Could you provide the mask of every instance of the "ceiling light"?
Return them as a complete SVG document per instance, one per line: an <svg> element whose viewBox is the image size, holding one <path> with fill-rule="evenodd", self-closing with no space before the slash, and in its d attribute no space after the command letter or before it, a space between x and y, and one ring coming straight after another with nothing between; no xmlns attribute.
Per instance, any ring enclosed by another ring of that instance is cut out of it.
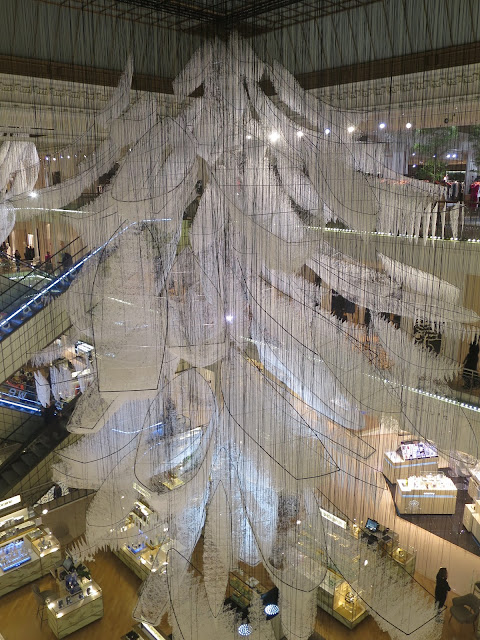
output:
<svg viewBox="0 0 480 640"><path fill-rule="evenodd" d="M301 131L297 131L297 134L296 134L298 138L300 138L304 136L304 133Z"/></svg>
<svg viewBox="0 0 480 640"><path fill-rule="evenodd" d="M355 131L355 127L353 126L349 126L347 130L349 133L353 133Z"/></svg>
<svg viewBox="0 0 480 640"><path fill-rule="evenodd" d="M252 136L250 135L246 135L246 139L248 140L252 139Z"/></svg>
<svg viewBox="0 0 480 640"><path fill-rule="evenodd" d="M72 157L69 155L67 155L67 159L70 159Z"/></svg>
<svg viewBox="0 0 480 640"><path fill-rule="evenodd" d="M275 604L268 604L264 609L265 614L270 616L277 615L279 612L279 607Z"/></svg>
<svg viewBox="0 0 480 640"><path fill-rule="evenodd" d="M275 142L279 140L280 136L280 135L278 132L274 131L269 135L269 140L274 143Z"/></svg>
<svg viewBox="0 0 480 640"><path fill-rule="evenodd" d="M383 122L379 124L379 128L381 129L385 129L386 127L386 123Z"/></svg>
<svg viewBox="0 0 480 640"><path fill-rule="evenodd" d="M252 628L250 624L246 623L245 624L241 624L238 628L238 632L240 636L247 636L251 635L252 631Z"/></svg>
<svg viewBox="0 0 480 640"><path fill-rule="evenodd" d="M415 156L416 155L414 151L412 154L412 156Z"/></svg>
<svg viewBox="0 0 480 640"><path fill-rule="evenodd" d="M324 131L325 134L328 135L332 132L331 131L329 128L326 128Z"/></svg>
<svg viewBox="0 0 480 640"><path fill-rule="evenodd" d="M417 168L415 167L418 165L414 164L412 166L413 168Z"/></svg>
<svg viewBox="0 0 480 640"><path fill-rule="evenodd" d="M52 160L55 161L56 161L56 157L53 157Z"/></svg>
<svg viewBox="0 0 480 640"><path fill-rule="evenodd" d="M405 126L406 126L407 130L408 129L412 128L412 123L408 122L407 122Z"/></svg>
<svg viewBox="0 0 480 640"><path fill-rule="evenodd" d="M233 321L233 317L234 319L233 315L226 315L225 318L226 321L230 323L234 322Z"/></svg>
<svg viewBox="0 0 480 640"><path fill-rule="evenodd" d="M38 194L34 191L33 191L29 194L30 198L37 198L38 196Z"/></svg>
<svg viewBox="0 0 480 640"><path fill-rule="evenodd" d="M457 158L457 154L452 154L452 158Z"/></svg>
<svg viewBox="0 0 480 640"><path fill-rule="evenodd" d="M42 514L45 515L48 513L48 508L45 508L42 510Z"/></svg>
<svg viewBox="0 0 480 640"><path fill-rule="evenodd" d="M447 154L446 157L449 158L452 156L449 154Z"/></svg>

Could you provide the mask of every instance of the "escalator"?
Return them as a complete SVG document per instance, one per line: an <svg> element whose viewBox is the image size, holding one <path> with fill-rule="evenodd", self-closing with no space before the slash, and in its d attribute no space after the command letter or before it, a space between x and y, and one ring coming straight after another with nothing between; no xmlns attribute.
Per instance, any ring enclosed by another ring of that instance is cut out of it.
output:
<svg viewBox="0 0 480 640"><path fill-rule="evenodd" d="M66 426L76 404L78 396L62 409L61 414L45 416L32 415L27 418L4 440L3 445L7 454L0 464L0 499L10 495L13 488L17 485L36 467L60 444L71 434L67 431Z"/></svg>

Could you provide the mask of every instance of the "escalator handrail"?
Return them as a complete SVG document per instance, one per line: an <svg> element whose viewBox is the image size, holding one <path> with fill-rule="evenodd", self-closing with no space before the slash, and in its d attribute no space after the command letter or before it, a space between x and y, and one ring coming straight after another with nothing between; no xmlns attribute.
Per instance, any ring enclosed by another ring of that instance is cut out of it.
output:
<svg viewBox="0 0 480 640"><path fill-rule="evenodd" d="M83 264L97 252L88 252L87 254L82 256L81 260L75 264L67 271L58 276L26 302L17 309L10 313L10 315L0 320L0 329L6 325L28 307L32 307L32 315L34 315L42 309L45 305L37 309L32 306L39 299L50 291L61 282L64 281L68 282L68 278L77 271L78 271ZM88 247L84 247L77 253L81 253Z"/></svg>
<svg viewBox="0 0 480 640"><path fill-rule="evenodd" d="M51 256L50 261L42 262L34 266L31 264L22 260L19 261L25 265L32 271L14 282L2 292L2 295L6 294L11 289L20 284L29 288L33 288L31 285L22 283L22 281L30 277L34 273L40 273L41 275L51 279L58 268L52 271L46 271L40 267L48 263L52 264L51 261L54 257L63 252L64 253L66 248L73 244L75 242L81 238L78 235L77 237ZM12 262L16 264L15 258L2 251L1 255L5 257ZM79 255L77 251L74 255ZM83 251L84 247L79 251Z"/></svg>

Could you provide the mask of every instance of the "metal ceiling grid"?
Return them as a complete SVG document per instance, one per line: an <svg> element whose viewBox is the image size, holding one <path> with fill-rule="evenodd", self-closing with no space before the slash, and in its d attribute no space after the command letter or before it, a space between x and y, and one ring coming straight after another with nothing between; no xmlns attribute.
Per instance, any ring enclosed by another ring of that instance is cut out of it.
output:
<svg viewBox="0 0 480 640"><path fill-rule="evenodd" d="M197 31L205 27L224 29L237 29L246 35L269 32L274 30L381 2L382 0L243 0L193 0L187 1L173 0L35 0L38 2L76 10L88 11L97 14L179 31Z"/></svg>

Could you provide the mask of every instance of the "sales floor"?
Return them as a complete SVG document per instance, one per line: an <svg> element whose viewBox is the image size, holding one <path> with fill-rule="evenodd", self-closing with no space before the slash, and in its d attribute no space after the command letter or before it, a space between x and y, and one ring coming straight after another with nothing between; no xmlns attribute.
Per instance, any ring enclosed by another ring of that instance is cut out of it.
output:
<svg viewBox="0 0 480 640"><path fill-rule="evenodd" d="M133 622L131 615L137 596L140 580L115 556L109 552L97 554L96 561L89 565L94 579L103 589L104 609L104 617L67 637L72 640L119 640L121 636L132 628ZM36 613L37 607L31 589L31 585L27 585L0 598L0 632L6 640L55 640L54 636L46 621L41 625ZM389 635L380 631L371 616L364 621L352 632L320 609L318 609L315 640L389 640ZM442 627L439 623L439 640L473 640L475 636L472 627L467 625L460 626L453 619L450 623L448 613ZM48 576L36 582L41 590L54 588L54 579ZM434 587L430 582L417 576L430 590Z"/></svg>
<svg viewBox="0 0 480 640"><path fill-rule="evenodd" d="M457 489L457 497L455 513L451 515L398 515L398 517L426 530L476 555L480 556L480 546L471 533L465 530L463 522L464 505L474 503L467 492L468 486L468 479L461 477L453 477L448 467L440 470L451 478ZM391 483L385 479L394 501L395 499L396 484Z"/></svg>

